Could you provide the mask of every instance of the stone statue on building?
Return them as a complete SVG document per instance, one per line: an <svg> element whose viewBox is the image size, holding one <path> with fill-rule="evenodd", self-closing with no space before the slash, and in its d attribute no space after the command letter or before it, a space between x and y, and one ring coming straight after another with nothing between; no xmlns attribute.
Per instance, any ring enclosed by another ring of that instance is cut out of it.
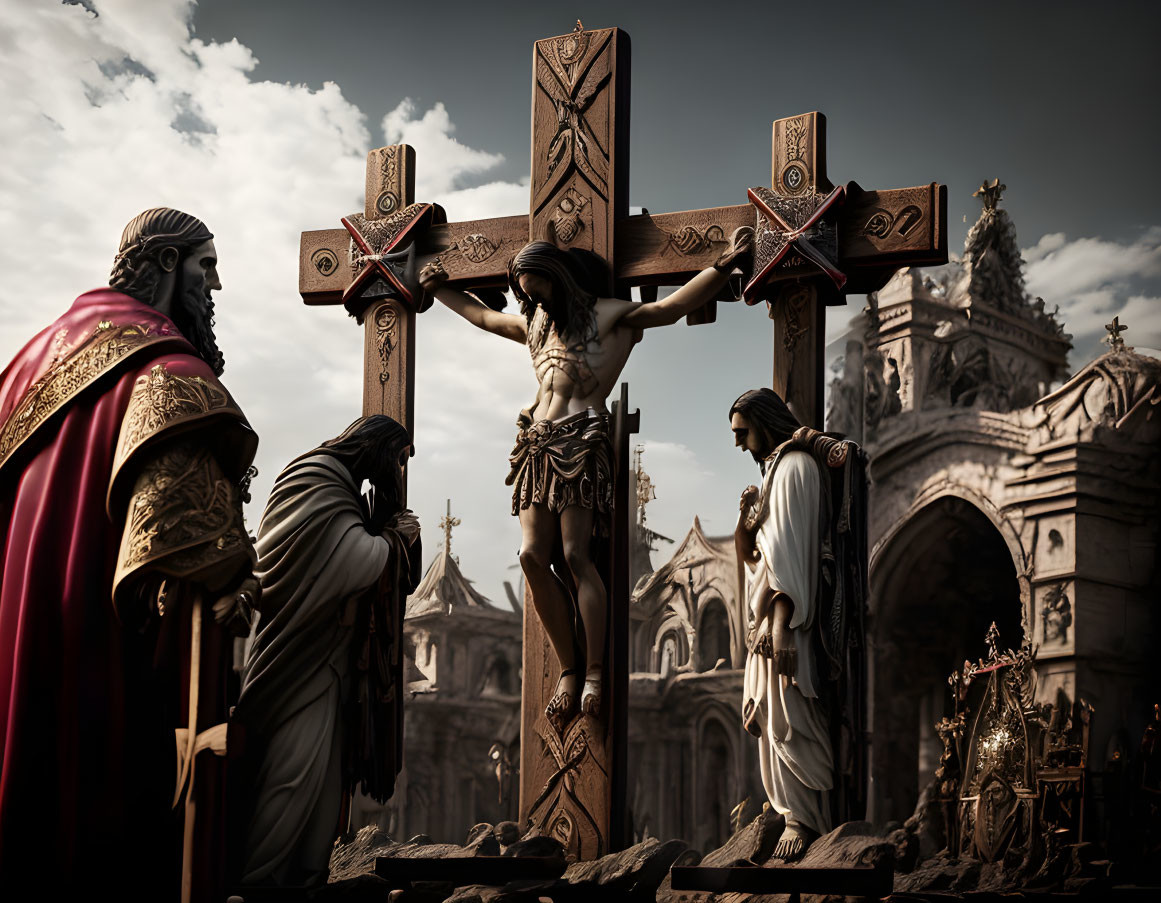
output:
<svg viewBox="0 0 1161 903"><path fill-rule="evenodd" d="M405 599L418 582L419 523L403 505L403 468L412 449L408 432L389 416L375 415L358 419L339 436L292 461L277 478L261 522L257 544L264 605L246 660L240 697L234 717L246 734L247 758L242 767L240 817L244 819L245 845L242 879L245 884L292 886L325 879L345 797L357 786L381 803L391 796L400 762L402 727L402 616ZM365 498L360 495L363 480L373 489Z"/></svg>
<svg viewBox="0 0 1161 903"><path fill-rule="evenodd" d="M596 717L601 705L608 597L592 554L593 536L607 534L612 504L612 453L606 400L644 328L673 324L711 299L724 287L738 259L750 252L753 229L737 229L720 259L663 300L647 304L603 296L609 280L606 263L596 254L575 249L563 250L548 241L531 241L509 262L509 287L520 302L521 314L504 314L445 284L448 277L438 259L424 267L419 276L424 289L477 327L528 346L539 386L536 398L518 417L519 430L507 482L514 487L512 513L520 518L522 533L521 563L533 602L561 667L557 688L544 714L560 732L581 712ZM552 566L553 550L559 546L576 590L575 601Z"/></svg>
<svg viewBox="0 0 1161 903"><path fill-rule="evenodd" d="M787 861L799 859L813 840L832 829L836 817L849 817L857 807L846 797L860 782L838 779L836 759L851 749L851 738L859 738L858 686L848 699L834 690L837 678L858 683L865 557L861 523L861 458L857 447L801 426L778 395L768 388L748 391L737 399L729 412L736 445L751 454L763 470L762 487L749 486L743 494L736 538L739 557L748 572L746 592L752 623L748 636L742 712L744 728L759 739L762 781L771 804L787 821L774 856Z"/></svg>

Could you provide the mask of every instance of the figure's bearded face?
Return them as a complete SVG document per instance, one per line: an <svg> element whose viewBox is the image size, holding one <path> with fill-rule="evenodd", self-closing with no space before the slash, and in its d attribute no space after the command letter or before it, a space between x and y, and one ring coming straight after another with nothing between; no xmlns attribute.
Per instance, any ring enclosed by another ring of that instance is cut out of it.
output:
<svg viewBox="0 0 1161 903"><path fill-rule="evenodd" d="M570 299L555 290L554 282L546 276L535 273L522 273L518 279L520 287L537 307L543 308L558 334L564 337L569 333L570 321L574 312L570 308Z"/></svg>
<svg viewBox="0 0 1161 903"><path fill-rule="evenodd" d="M760 465L773 449L768 438L763 430L740 411L734 413L731 417L731 429L734 434L736 447L750 453L754 460Z"/></svg>
<svg viewBox="0 0 1161 903"><path fill-rule="evenodd" d="M393 500L397 506L401 506L405 495L404 488L404 473L408 459L413 453L413 448L410 444L397 451L390 450L380 455L374 463L372 471L364 476L381 496Z"/></svg>
<svg viewBox="0 0 1161 903"><path fill-rule="evenodd" d="M521 289L529 296L536 306L543 307L559 331L567 322L567 311L565 307L566 299L556 297L553 282L546 276L529 272L520 274L518 281Z"/></svg>
<svg viewBox="0 0 1161 903"><path fill-rule="evenodd" d="M215 340L212 291L221 289L216 267L217 261L216 249L211 239L195 247L181 263L173 313L174 323L218 376L224 370L224 358Z"/></svg>
<svg viewBox="0 0 1161 903"><path fill-rule="evenodd" d="M543 306L553 301L553 286L551 280L544 276L536 273L526 272L519 276L518 281L521 288L536 304Z"/></svg>

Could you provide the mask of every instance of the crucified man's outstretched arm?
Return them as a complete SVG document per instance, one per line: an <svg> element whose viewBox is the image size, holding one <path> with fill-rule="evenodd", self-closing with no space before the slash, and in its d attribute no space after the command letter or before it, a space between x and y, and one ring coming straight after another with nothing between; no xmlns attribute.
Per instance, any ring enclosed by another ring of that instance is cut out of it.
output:
<svg viewBox="0 0 1161 903"><path fill-rule="evenodd" d="M448 307L478 328L528 345L538 385L536 399L522 414L508 482L514 486L513 512L520 518L522 541L520 560L535 609L561 667L556 692L546 710L547 719L562 733L578 709L591 716L600 713L609 596L591 552L593 532L612 509L612 461L606 400L643 329L671 324L718 295L740 259L750 251L754 231L746 226L732 233L728 249L717 261L664 299L649 304L593 295L598 261L542 242L528 244L509 266L512 292L521 299L521 315L499 313L466 293L446 286L447 274L437 260L420 271L420 284ZM553 569L553 560L565 566L576 590L573 600L562 582L566 572Z"/></svg>
<svg viewBox="0 0 1161 903"><path fill-rule="evenodd" d="M666 297L655 302L638 304L624 314L619 321L619 325L640 329L673 324L717 295L741 259L752 252L754 230L750 227L740 227L731 234L729 246L713 265L703 270L678 289Z"/></svg>
<svg viewBox="0 0 1161 903"><path fill-rule="evenodd" d="M448 277L440 259L436 257L421 269L418 278L423 289L431 294L452 310L477 327L516 342L525 343L527 339L526 321L522 316L495 311L473 296L445 285Z"/></svg>

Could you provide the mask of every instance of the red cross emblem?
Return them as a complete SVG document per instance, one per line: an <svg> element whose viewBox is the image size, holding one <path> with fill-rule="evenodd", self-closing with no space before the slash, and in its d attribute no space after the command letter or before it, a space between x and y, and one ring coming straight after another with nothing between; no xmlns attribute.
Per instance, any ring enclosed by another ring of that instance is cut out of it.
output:
<svg viewBox="0 0 1161 903"><path fill-rule="evenodd" d="M390 287L395 289L406 303L415 306L418 287L413 280L398 272L391 264L414 258L411 252L418 236L434 223L447 221L441 207L429 203L409 205L381 219L369 220L361 214L343 217L341 221L351 236L353 244L351 262L358 272L343 294L343 303L350 312L374 280L382 278Z"/></svg>
<svg viewBox="0 0 1161 903"><path fill-rule="evenodd" d="M748 197L757 210L757 226L755 236L754 275L744 289L743 296L747 304L753 304L760 300L761 292L770 280L775 269L792 249L827 275L840 290L848 280L829 255L811 242L807 233L820 224L825 215L845 199L846 189L841 184L824 197L813 193L789 197L778 195L770 189L761 187L747 190Z"/></svg>

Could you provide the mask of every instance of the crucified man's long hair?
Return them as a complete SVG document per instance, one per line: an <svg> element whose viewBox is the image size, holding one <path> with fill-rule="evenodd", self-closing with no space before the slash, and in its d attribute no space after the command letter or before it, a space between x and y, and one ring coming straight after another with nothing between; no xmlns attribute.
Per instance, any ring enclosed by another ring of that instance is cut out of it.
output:
<svg viewBox="0 0 1161 903"><path fill-rule="evenodd" d="M597 338L595 303L607 279L607 270L602 259L594 253L577 249L563 250L546 241L535 241L528 244L512 258L507 269L510 289L519 300L521 311L530 327L538 306L543 307L558 335L569 344L585 345ZM552 286L552 298L548 300L530 297L519 285L519 277L525 273L546 278Z"/></svg>

